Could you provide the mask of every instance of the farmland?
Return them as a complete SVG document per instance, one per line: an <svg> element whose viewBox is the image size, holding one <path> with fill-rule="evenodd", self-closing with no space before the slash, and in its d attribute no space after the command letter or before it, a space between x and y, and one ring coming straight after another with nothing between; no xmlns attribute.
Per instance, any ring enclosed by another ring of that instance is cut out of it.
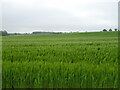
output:
<svg viewBox="0 0 120 90"><path fill-rule="evenodd" d="M117 52L118 46L118 32L87 32L85 33L77 33L61 34L39 35L19 35L7 36L3 36L2 47L2 84L3 88L12 88L10 87L19 88L117 88L118 86L118 59L117 61L118 56Z"/></svg>

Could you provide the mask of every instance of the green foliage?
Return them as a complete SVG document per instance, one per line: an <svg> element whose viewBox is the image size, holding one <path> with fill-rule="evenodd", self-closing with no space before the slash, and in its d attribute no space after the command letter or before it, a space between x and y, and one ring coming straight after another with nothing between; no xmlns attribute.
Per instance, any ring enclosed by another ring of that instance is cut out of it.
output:
<svg viewBox="0 0 120 90"><path fill-rule="evenodd" d="M3 82L3 88L9 88L13 87L18 88L117 88L118 82L118 63L117 59L118 55L117 56L118 40L118 32L93 32L91 33L78 33L62 34L40 35L23 35L7 36L3 37L3 52L2 50L3 58L2 56L3 62L3 70L2 74Z"/></svg>

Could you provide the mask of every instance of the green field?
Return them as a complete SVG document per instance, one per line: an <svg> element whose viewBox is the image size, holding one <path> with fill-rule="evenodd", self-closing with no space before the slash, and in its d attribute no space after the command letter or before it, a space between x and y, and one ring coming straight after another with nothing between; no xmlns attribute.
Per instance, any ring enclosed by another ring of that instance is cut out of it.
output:
<svg viewBox="0 0 120 90"><path fill-rule="evenodd" d="M87 32L85 33L78 33L60 34L38 35L21 35L3 36L2 49L2 69L3 67L2 76L2 84L3 88L12 88L10 87L19 88L117 88L118 86L118 52L117 54L118 46L118 32Z"/></svg>

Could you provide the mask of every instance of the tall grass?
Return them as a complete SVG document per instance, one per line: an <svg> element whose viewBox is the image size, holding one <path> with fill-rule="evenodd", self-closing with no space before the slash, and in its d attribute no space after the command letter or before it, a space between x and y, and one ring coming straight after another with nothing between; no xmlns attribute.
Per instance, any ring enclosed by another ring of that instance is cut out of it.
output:
<svg viewBox="0 0 120 90"><path fill-rule="evenodd" d="M2 71L3 77L2 75L3 81L3 87L6 88L12 88L10 87L19 88L114 88L118 87L118 73L117 46L118 42L117 37L117 32L93 32L91 33L76 33L68 34L36 35L25 35L7 36L3 37L3 52L2 50L3 56L3 73Z"/></svg>

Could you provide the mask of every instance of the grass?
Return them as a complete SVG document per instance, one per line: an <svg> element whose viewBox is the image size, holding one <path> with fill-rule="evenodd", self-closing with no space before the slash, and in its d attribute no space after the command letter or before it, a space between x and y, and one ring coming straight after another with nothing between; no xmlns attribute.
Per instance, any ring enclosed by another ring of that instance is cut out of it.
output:
<svg viewBox="0 0 120 90"><path fill-rule="evenodd" d="M5 36L3 37L2 58L2 63L3 67L2 78L3 88L12 88L10 87L19 88L117 88L118 86L118 62L117 58L118 58L117 52L118 44L118 32L87 32L85 33L77 33L61 34L39 35L23 35Z"/></svg>

